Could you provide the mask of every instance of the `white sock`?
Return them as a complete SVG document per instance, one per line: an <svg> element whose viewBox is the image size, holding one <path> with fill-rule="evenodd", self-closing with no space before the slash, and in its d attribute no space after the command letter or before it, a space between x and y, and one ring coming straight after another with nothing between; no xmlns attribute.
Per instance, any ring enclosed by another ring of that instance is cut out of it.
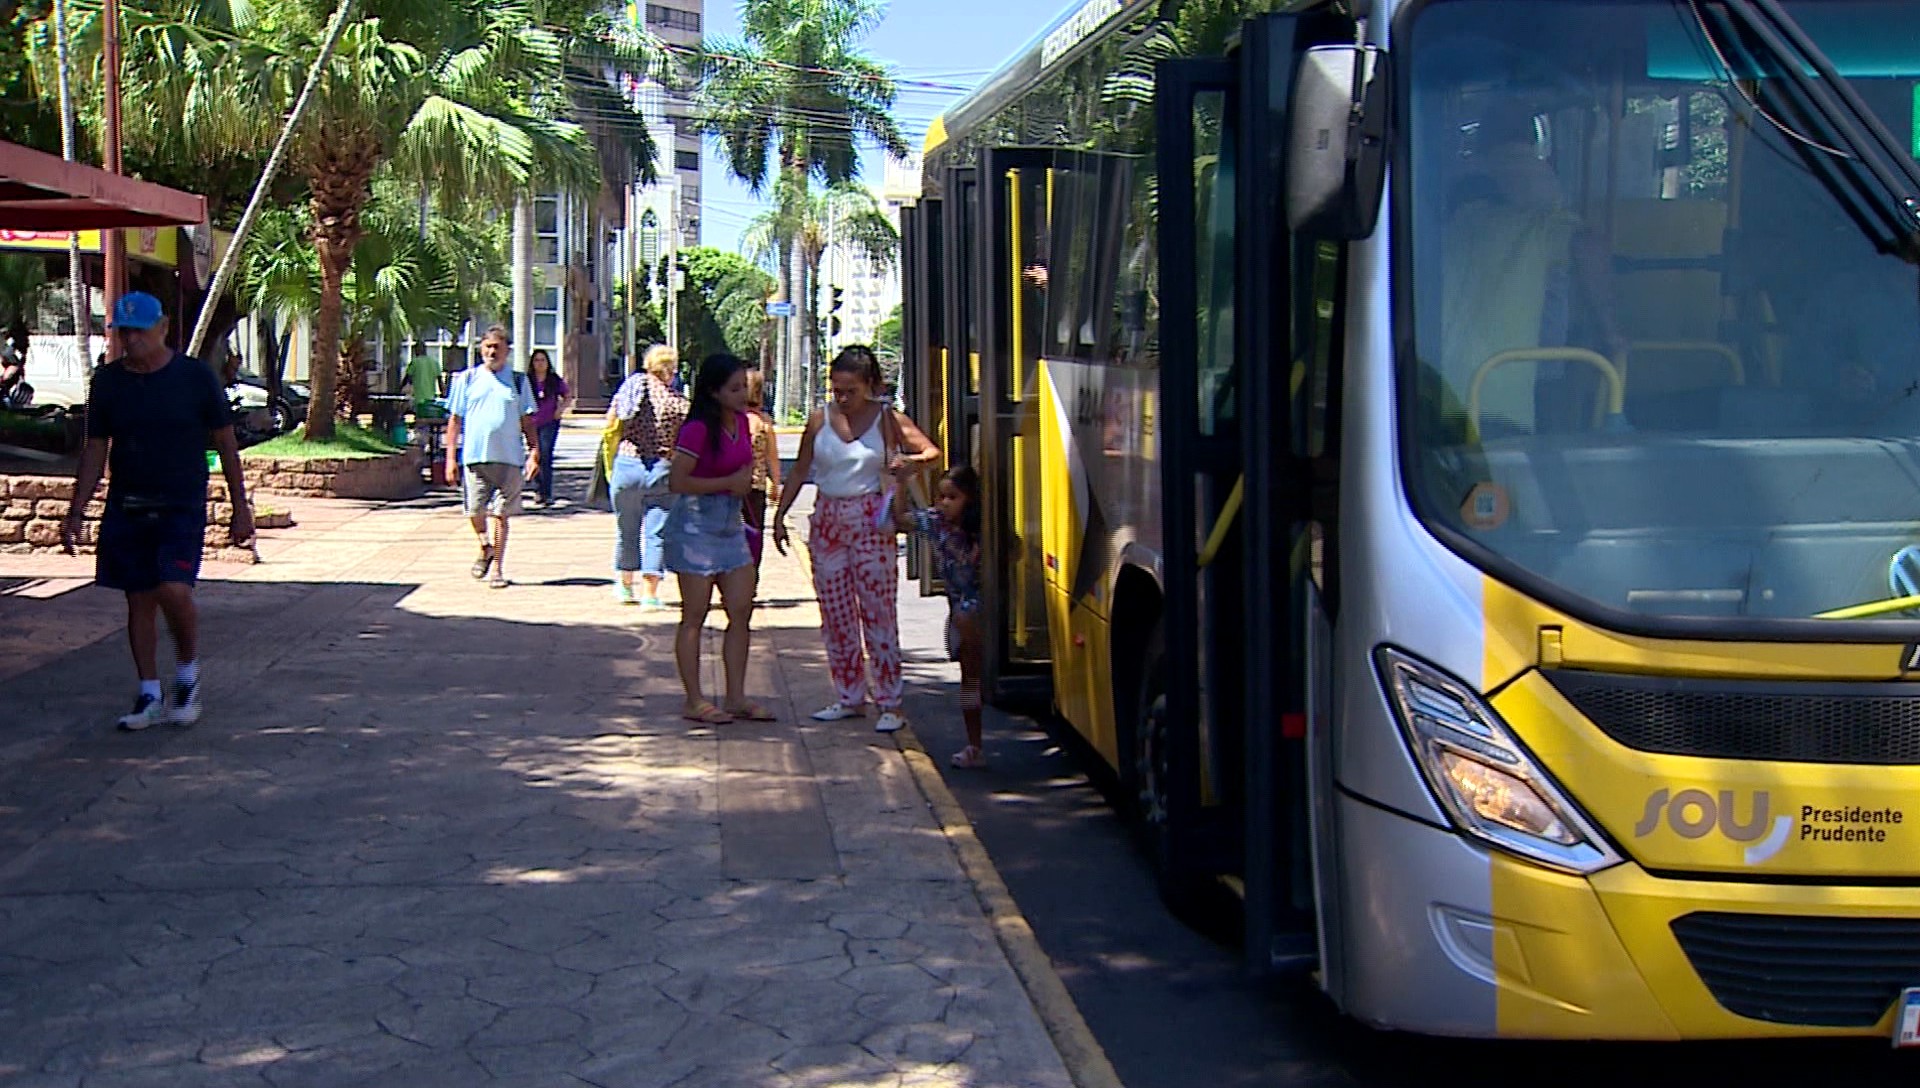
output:
<svg viewBox="0 0 1920 1088"><path fill-rule="evenodd" d="M162 693L160 680L140 680L140 694L145 697L160 698Z"/></svg>
<svg viewBox="0 0 1920 1088"><path fill-rule="evenodd" d="M189 686L196 684L199 676L199 669L197 661L182 663L177 666L176 675L176 683Z"/></svg>

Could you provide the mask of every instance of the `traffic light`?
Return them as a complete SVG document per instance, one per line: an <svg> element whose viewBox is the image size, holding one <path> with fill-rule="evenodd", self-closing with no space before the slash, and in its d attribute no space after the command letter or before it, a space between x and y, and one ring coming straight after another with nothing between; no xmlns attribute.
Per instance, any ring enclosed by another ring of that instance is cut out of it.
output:
<svg viewBox="0 0 1920 1088"><path fill-rule="evenodd" d="M842 287L833 285L830 289L830 303L828 309L829 314L839 311L843 302L844 291Z"/></svg>

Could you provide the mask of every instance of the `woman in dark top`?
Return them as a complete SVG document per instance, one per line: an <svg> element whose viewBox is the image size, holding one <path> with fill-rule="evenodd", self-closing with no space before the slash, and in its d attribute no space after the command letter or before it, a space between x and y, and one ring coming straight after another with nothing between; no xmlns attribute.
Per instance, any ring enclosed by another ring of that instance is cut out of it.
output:
<svg viewBox="0 0 1920 1088"><path fill-rule="evenodd" d="M549 507L553 501L554 470L553 459L562 416L570 398L570 390L565 381L553 368L549 354L543 349L535 349L528 360L528 374L536 404L533 421L538 437L539 465L535 483L538 502Z"/></svg>

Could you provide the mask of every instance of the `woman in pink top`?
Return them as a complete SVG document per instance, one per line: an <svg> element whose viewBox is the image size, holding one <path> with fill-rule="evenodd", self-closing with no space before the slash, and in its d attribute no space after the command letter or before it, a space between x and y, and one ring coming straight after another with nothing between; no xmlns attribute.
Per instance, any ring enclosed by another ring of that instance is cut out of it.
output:
<svg viewBox="0 0 1920 1088"><path fill-rule="evenodd" d="M773 715L745 697L744 684L756 579L741 506L751 490L754 474L752 432L746 415L748 362L731 355L715 354L703 361L695 382L688 420L679 431L667 483L676 497L663 530L665 565L678 576L683 610L676 636L676 662L687 701L683 717L709 724L724 724L738 718L772 721ZM716 583L729 621L722 646L726 692L723 706L716 706L701 693L700 637Z"/></svg>

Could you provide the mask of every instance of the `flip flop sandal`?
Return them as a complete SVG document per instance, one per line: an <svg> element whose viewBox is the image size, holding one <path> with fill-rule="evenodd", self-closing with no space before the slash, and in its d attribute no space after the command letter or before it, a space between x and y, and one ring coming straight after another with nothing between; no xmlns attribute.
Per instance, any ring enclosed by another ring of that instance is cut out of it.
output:
<svg viewBox="0 0 1920 1088"><path fill-rule="evenodd" d="M731 723L735 720L732 716L715 705L709 702L701 704L690 712L683 712L682 719L713 725L722 725Z"/></svg>
<svg viewBox="0 0 1920 1088"><path fill-rule="evenodd" d="M777 721L777 716L759 704L750 702L739 706L726 708L724 712L733 716L737 719L751 721Z"/></svg>
<svg viewBox="0 0 1920 1088"><path fill-rule="evenodd" d="M482 545L480 558L470 567L470 573L473 578L480 579L485 577L493 562L493 551L490 545Z"/></svg>
<svg viewBox="0 0 1920 1088"><path fill-rule="evenodd" d="M969 769L979 769L987 767L987 761L981 749L973 746L968 746L953 754L949 762L954 768Z"/></svg>

